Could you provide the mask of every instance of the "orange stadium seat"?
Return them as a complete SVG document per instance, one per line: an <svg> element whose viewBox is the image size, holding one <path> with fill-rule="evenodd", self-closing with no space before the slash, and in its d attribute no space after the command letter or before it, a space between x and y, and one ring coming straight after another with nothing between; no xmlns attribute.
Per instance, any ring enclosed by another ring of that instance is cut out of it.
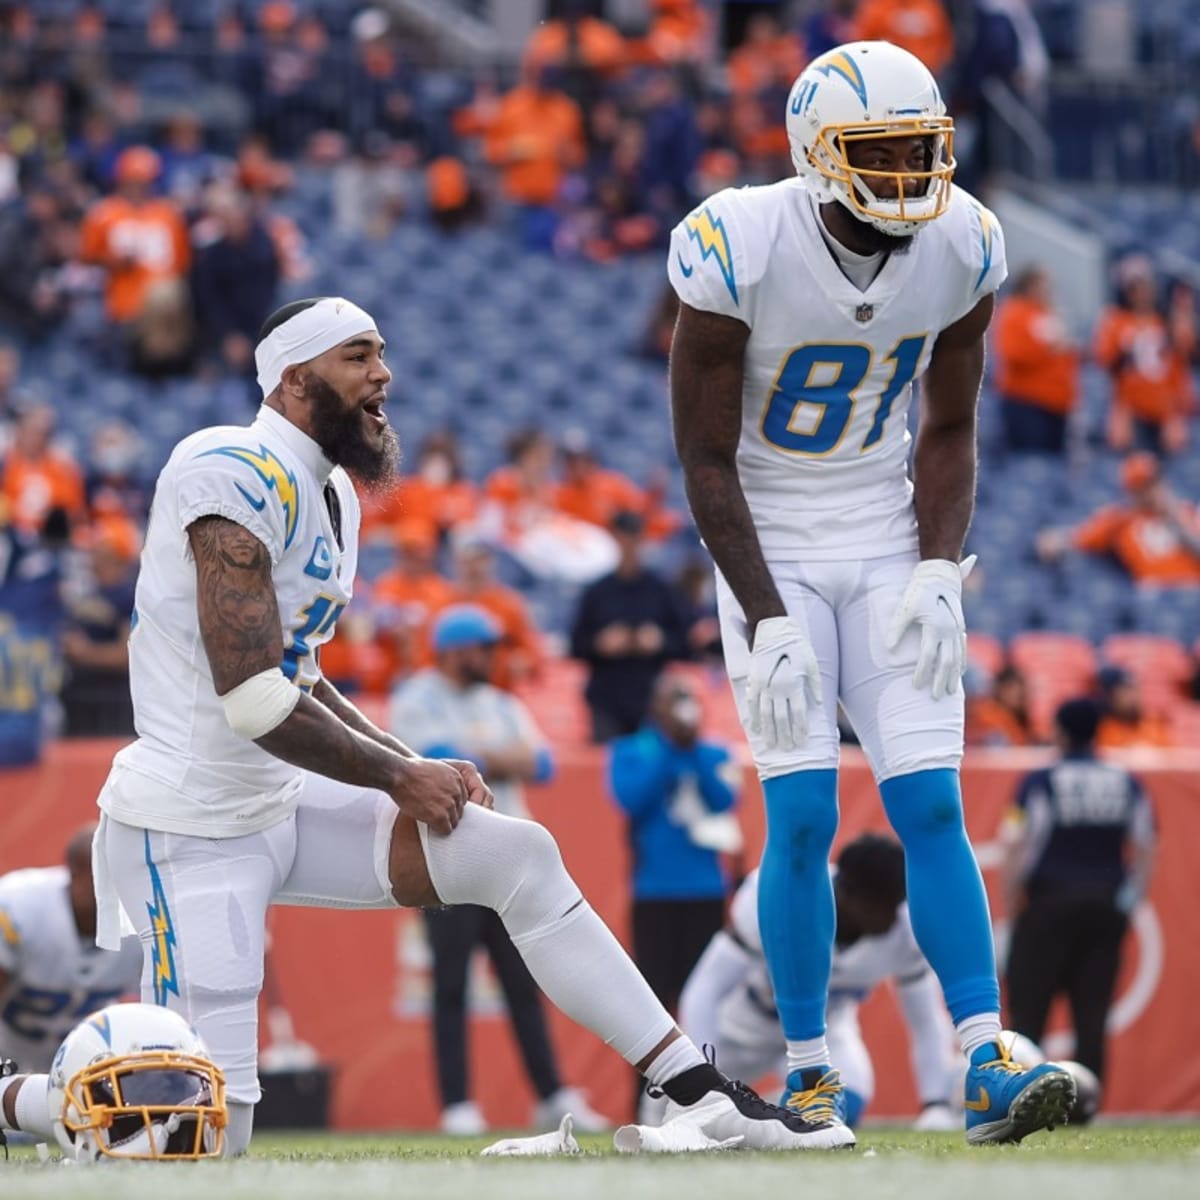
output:
<svg viewBox="0 0 1200 1200"><path fill-rule="evenodd" d="M968 634L967 655L969 665L983 671L990 677L994 677L1003 667L1007 656L1002 643L998 638L982 633L972 632Z"/></svg>
<svg viewBox="0 0 1200 1200"><path fill-rule="evenodd" d="M1162 683L1180 685L1191 678L1194 671L1194 664L1185 647L1173 639L1156 635L1131 633L1111 635L1101 646L1101 657L1103 661L1119 666L1130 672L1144 687Z"/></svg>
<svg viewBox="0 0 1200 1200"><path fill-rule="evenodd" d="M1030 632L1014 636L1009 647L1010 660L1025 676L1028 684L1030 713L1035 729L1047 737L1052 729L1054 711L1063 701L1092 691L1097 667L1097 655L1091 643L1075 635L1047 632Z"/></svg>

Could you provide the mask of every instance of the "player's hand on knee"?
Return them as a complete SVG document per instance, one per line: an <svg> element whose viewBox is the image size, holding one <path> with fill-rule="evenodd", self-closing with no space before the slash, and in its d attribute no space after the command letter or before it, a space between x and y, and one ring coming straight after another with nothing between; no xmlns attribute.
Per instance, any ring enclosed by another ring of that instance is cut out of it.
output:
<svg viewBox="0 0 1200 1200"><path fill-rule="evenodd" d="M795 749L806 741L808 732L808 713L810 705L819 705L822 698L819 666L807 634L800 621L792 617L775 617L760 621L756 627L747 682L747 698L751 732L770 748Z"/></svg>
<svg viewBox="0 0 1200 1200"><path fill-rule="evenodd" d="M494 809L494 796L490 787L483 778L475 764L468 760L446 759L445 762L457 770L462 778L467 790L467 802L476 804L488 809Z"/></svg>
<svg viewBox="0 0 1200 1200"><path fill-rule="evenodd" d="M405 772L391 789L392 798L403 813L424 824L437 833L448 834L457 826L467 799L467 786L460 772L453 766L441 761L430 759L410 760Z"/></svg>
<svg viewBox="0 0 1200 1200"><path fill-rule="evenodd" d="M887 633L888 649L896 650L907 633L914 627L920 632L920 641L913 681L917 689L929 688L935 700L958 690L966 662L966 633L962 605L962 585L977 560L973 554L960 564L940 559L924 560L917 564Z"/></svg>

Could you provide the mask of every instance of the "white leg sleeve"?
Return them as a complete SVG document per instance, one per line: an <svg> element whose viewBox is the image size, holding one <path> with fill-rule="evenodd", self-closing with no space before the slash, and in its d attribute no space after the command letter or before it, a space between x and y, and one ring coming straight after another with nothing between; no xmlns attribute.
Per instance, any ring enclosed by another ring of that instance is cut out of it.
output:
<svg viewBox="0 0 1200 1200"><path fill-rule="evenodd" d="M241 1156L247 1152L252 1136L254 1105L230 1100L228 1104L228 1124L226 1130L223 1157L228 1158Z"/></svg>
<svg viewBox="0 0 1200 1200"><path fill-rule="evenodd" d="M639 1062L675 1028L673 1021L608 928L586 902L566 870L552 835L539 824L468 805L459 825L451 835L439 835L419 826L431 880L440 899L447 904L474 903L496 910L535 980L554 1004L609 1045L631 1064Z"/></svg>
<svg viewBox="0 0 1200 1200"><path fill-rule="evenodd" d="M47 1101L49 1076L44 1074L17 1075L0 1081L0 1129L16 1130L38 1136L54 1143L53 1121ZM12 1088L19 1088L15 1095L14 1106L15 1125L8 1124L3 1117L3 1102L5 1093Z"/></svg>

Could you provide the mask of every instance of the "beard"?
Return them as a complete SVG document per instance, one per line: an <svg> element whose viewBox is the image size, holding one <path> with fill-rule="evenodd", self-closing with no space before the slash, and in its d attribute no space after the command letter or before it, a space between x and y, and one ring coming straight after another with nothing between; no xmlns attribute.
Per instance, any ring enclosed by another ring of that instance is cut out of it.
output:
<svg viewBox="0 0 1200 1200"><path fill-rule="evenodd" d="M330 461L342 467L370 490L381 489L394 480L399 467L401 455L398 437L390 426L385 427L377 439L370 439L365 426L363 411L359 403L347 408L344 398L325 380L310 370L305 380L306 397L311 401L313 438Z"/></svg>

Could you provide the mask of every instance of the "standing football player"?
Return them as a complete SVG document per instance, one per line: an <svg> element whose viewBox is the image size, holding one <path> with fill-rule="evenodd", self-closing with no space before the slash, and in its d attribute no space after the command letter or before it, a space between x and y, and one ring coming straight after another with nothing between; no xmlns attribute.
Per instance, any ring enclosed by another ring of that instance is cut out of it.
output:
<svg viewBox="0 0 1200 1200"><path fill-rule="evenodd" d="M538 823L494 813L490 791L469 761L425 759L368 720L323 677L317 656L353 592L360 510L349 472L370 484L393 479L398 442L383 411L391 374L374 318L346 299L325 297L288 304L266 321L255 353L264 402L251 426L204 428L178 444L159 477L139 575L130 643L130 676L138 739L118 754L99 798L102 815L95 842L99 944L116 939L122 907L145 945L142 1000L179 1011L193 1024L228 1083L227 1154L247 1149L257 1099L257 1007L262 986L266 909L272 903L355 909L469 903L495 909L534 978L556 1006L594 1032L668 1095L670 1107L716 1141L739 1137L754 1149L823 1148L847 1142L846 1135L763 1100L720 1074L681 1032L567 873L553 837ZM0 1124L31 1129L47 1080L37 1075L0 1078Z"/></svg>
<svg viewBox="0 0 1200 1200"><path fill-rule="evenodd" d="M838 47L810 63L791 89L786 119L797 180L717 193L672 231L668 273L681 302L671 359L671 394L676 443L695 520L718 568L718 596L727 669L764 788L768 836L761 867L758 919L787 1043L786 1105L816 1121L835 1121L829 1095L840 1087L825 1040L825 1008L834 933L834 903L826 864L837 825L838 701L842 703L871 763L889 820L906 849L908 905L919 945L936 973L968 1059L966 1132L970 1142L1013 1141L1060 1122L1072 1099L1071 1078L1053 1063L1026 1070L1012 1063L1000 1041L999 998L986 893L964 826L958 770L962 753L965 632L960 591L971 562L959 562L975 495L976 408L984 364L984 336L1006 268L1001 230L992 214L953 183L953 125L932 75L914 56L886 42L862 42ZM908 408L915 379L923 376L913 478L908 478Z"/></svg>

